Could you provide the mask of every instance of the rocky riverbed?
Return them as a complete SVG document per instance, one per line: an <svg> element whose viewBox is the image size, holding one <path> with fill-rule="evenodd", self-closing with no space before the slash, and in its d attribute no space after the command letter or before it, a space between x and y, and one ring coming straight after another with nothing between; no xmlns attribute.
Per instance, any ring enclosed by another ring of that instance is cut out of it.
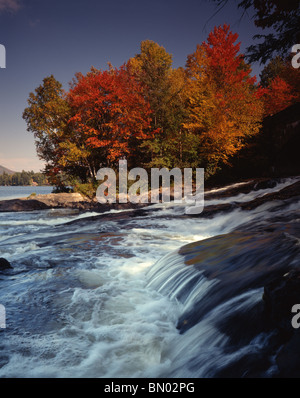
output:
<svg viewBox="0 0 300 398"><path fill-rule="evenodd" d="M291 307L300 303L299 288L299 221L300 177L282 179L264 179L244 181L206 191L204 211L194 215L183 205L166 204L153 206L125 204L102 205L76 194L53 194L0 202L0 303L6 307L7 328L1 331L0 376L93 377L231 377L299 377L299 331L291 323L292 318ZM128 210L115 212L110 209Z"/></svg>
<svg viewBox="0 0 300 398"><path fill-rule="evenodd" d="M91 200L83 196L79 193L52 193L54 194L37 195L32 197L16 199L4 200L0 201L0 212L14 212L29 211L53 209L72 209L75 211L96 211L100 213L113 209L120 210L118 209L123 209L140 207L141 206L128 203L122 204L117 203L104 205L97 202L97 200Z"/></svg>
<svg viewBox="0 0 300 398"><path fill-rule="evenodd" d="M211 204L204 206L204 210L196 216L206 217L210 217L219 212L227 212L239 207L242 210L250 210L272 200L285 200L300 195L300 180L276 192L268 193L246 202L234 202L224 203L224 199L235 196L246 194L252 191L257 191L274 187L278 183L279 179L265 178L259 178L241 182L225 188L218 188L205 192L205 200L211 200L216 199L221 201L221 203ZM117 210L141 208L148 205L141 202L141 204L125 203L100 204L96 199L92 200L83 196L79 193L52 193L54 194L37 195L26 198L4 200L0 201L0 212L9 212L30 211L52 209L72 209L79 212L92 211L102 213L113 209Z"/></svg>

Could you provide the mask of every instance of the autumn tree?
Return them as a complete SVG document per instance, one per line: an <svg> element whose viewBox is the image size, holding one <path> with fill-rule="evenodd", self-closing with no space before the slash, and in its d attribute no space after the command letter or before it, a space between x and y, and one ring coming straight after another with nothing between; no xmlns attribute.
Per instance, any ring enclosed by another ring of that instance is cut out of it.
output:
<svg viewBox="0 0 300 398"><path fill-rule="evenodd" d="M74 113L69 122L74 136L78 137L79 142L83 142L83 147L73 147L73 143L65 142L65 149L69 151L67 157L72 155L80 157L82 149L89 154L91 174L95 178L98 168L105 166L114 166L119 159L123 157L131 158L135 156L134 152L131 147L133 141L148 139L154 135L150 127L150 120L151 110L149 105L142 94L142 88L128 72L123 65L120 69L114 68L104 71L93 68L87 75L77 74L67 97L68 103Z"/></svg>
<svg viewBox="0 0 300 398"><path fill-rule="evenodd" d="M260 74L260 83L262 87L267 88L275 78L275 77L280 76L282 72L285 67L285 63L282 57L278 56L274 57L269 63L265 65Z"/></svg>
<svg viewBox="0 0 300 398"><path fill-rule="evenodd" d="M291 105L293 101L294 97L290 85L278 76L276 76L270 83L268 87L264 91L263 99L264 101L264 116L270 116L275 114L281 111Z"/></svg>
<svg viewBox="0 0 300 398"><path fill-rule="evenodd" d="M129 72L144 86L144 96L149 103L153 112L153 128L161 127L164 123L164 113L165 113L168 100L168 93L170 88L169 75L171 70L172 60L172 55L168 53L163 47L150 40L141 42L140 49L140 53L128 61L127 66Z"/></svg>
<svg viewBox="0 0 300 398"><path fill-rule="evenodd" d="M150 40L146 40L141 43L139 54L132 58L127 63L127 67L129 72L137 81L141 83L144 90L144 97L148 101L153 112L152 117L152 128L159 132L154 139L143 142L140 150L143 155L142 163L146 166L153 167L166 167L183 166L183 155L184 151L182 146L184 139L183 135L182 124L186 110L185 107L185 73L184 68L172 69L172 55L167 52L164 47Z"/></svg>
<svg viewBox="0 0 300 398"><path fill-rule="evenodd" d="M111 68L106 71L101 71L94 68L84 76L79 72L75 77L68 93L63 92L61 84L52 76L45 78L40 86L34 92L29 95L28 106L23 113L23 117L27 123L27 130L34 133L38 156L46 162L46 172L51 183L61 189L66 185L78 180L83 184L95 180L98 169L104 166L113 166L119 158L126 157L135 159L135 142L153 137L153 132L150 127L151 117L151 110L149 105L142 94L142 89L138 82L127 72L125 66L118 69Z"/></svg>
<svg viewBox="0 0 300 398"><path fill-rule="evenodd" d="M30 93L28 100L28 106L23 113L23 117L27 124L27 131L34 134L36 148L39 158L46 162L46 170L51 182L55 185L59 186L63 185L62 176L62 167L60 160L64 152L61 144L64 140L71 112L70 108L64 97L64 93L62 88L62 84L55 79L53 75L43 79L43 83L35 89L35 91Z"/></svg>
<svg viewBox="0 0 300 398"><path fill-rule="evenodd" d="M169 75L169 96L165 114L165 127L166 137L162 144L164 149L164 165L170 168L177 167L181 168L188 167L196 167L197 163L195 159L196 152L193 151L194 145L194 138L187 130L183 128L183 124L187 120L188 114L187 104L188 100L188 78L186 72L183 68L178 68L176 69L172 69ZM157 157L154 161L154 163L160 165L161 158Z"/></svg>
<svg viewBox="0 0 300 398"><path fill-rule="evenodd" d="M271 60L263 69L260 75L260 82L263 88L268 88L277 87L277 93L279 87L278 83L280 78L285 83L281 83L281 88L287 93L289 90L290 94L289 98L283 98L282 107L291 105L291 103L300 102L300 69L293 68L290 57L286 57L284 60L282 57L277 56ZM277 82L273 83L275 78L277 78Z"/></svg>
<svg viewBox="0 0 300 398"><path fill-rule="evenodd" d="M255 84L256 78L251 76L251 67L245 63L244 58L240 51L240 43L236 43L238 35L231 32L228 25L217 27L209 34L207 41L198 46L195 52L187 57L187 71L190 80L189 87L190 94L189 101L189 119L183 126L194 134L194 141L198 146L199 163L205 166L207 175L213 175L223 163L228 164L231 157L243 147L246 139L258 133L260 128L263 112L262 102L260 98L261 94Z"/></svg>

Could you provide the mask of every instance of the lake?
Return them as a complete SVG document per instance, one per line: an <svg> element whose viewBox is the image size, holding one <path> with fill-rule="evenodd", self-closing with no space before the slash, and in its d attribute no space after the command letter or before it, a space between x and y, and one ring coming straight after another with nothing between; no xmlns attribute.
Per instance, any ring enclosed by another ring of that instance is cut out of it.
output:
<svg viewBox="0 0 300 398"><path fill-rule="evenodd" d="M20 198L27 197L33 193L40 194L50 194L52 191L53 187L51 186L0 186L0 200L15 199Z"/></svg>

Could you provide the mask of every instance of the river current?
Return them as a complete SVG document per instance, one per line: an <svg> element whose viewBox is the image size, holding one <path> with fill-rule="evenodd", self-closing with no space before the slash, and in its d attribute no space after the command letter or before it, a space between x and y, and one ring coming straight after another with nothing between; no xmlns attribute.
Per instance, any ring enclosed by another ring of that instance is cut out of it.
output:
<svg viewBox="0 0 300 398"><path fill-rule="evenodd" d="M276 367L267 349L270 333L255 326L255 322L260 323L259 315L251 319L251 334L240 320L241 315L257 313L257 306L261 303L263 288L260 280L265 277L264 268L276 272L287 265L299 263L299 197L290 201L270 201L252 210L233 209L226 212L219 212L208 218L189 215L191 209L180 205L158 204L135 210L110 211L102 214L96 213L70 214L62 209L14 213L0 213L0 255L11 263L14 269L0 272L0 304L6 308L6 328L0 329L0 377L77 377L117 378L160 377L214 377L244 360L242 377L256 366L255 361L249 362L249 355L261 359L264 352L264 365L260 375L267 378L276 373ZM247 194L204 201L206 206L213 204L246 202L294 183L299 177L277 180L276 187L254 190Z"/></svg>

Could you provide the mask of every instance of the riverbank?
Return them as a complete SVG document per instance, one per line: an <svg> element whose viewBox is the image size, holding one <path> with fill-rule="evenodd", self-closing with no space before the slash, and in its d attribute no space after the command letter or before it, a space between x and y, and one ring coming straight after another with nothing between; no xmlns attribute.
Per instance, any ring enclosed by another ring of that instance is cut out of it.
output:
<svg viewBox="0 0 300 398"><path fill-rule="evenodd" d="M238 208L242 210L248 210L253 209L269 201L276 200L285 200L300 195L300 181L297 181L274 192L268 194L268 189L272 189L279 183L287 179L257 178L236 183L229 186L215 188L205 192L205 201L215 199L215 203L205 206L203 211L195 216L209 217L219 212L225 212L230 211L234 208ZM85 212L89 211L102 213L111 210L138 209L149 205L145 203L124 203L100 204L96 199L92 200L78 193L52 193L50 194L44 194L32 195L28 197L16 199L0 200L0 212L17 212L56 209L69 209L79 212ZM256 192L262 191L262 195L250 201L240 203L238 200L236 202L224 203L224 198L231 197L247 194L252 191ZM217 202L222 199L222 203Z"/></svg>
<svg viewBox="0 0 300 398"><path fill-rule="evenodd" d="M83 212L92 211L101 213L113 209L118 210L140 208L138 207L143 207L147 204L135 204L129 203L121 204L117 203L109 204L101 204L96 201L98 200L91 200L78 193L58 193L56 194L49 194L37 195L32 197L15 199L5 200L0 201L0 212L16 212L40 210L57 209L71 209L76 210L79 212Z"/></svg>

